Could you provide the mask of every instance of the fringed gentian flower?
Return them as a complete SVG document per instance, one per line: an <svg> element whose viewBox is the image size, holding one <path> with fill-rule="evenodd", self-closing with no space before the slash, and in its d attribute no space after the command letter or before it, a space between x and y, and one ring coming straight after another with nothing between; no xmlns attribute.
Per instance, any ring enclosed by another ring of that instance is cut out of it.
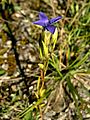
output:
<svg viewBox="0 0 90 120"><path fill-rule="evenodd" d="M53 19L48 20L48 17L42 12L39 13L39 19L41 19L32 23L42 26L43 27L45 27L43 28L49 31L53 34L54 34L56 27L52 24L57 22L63 17L59 16L55 18L51 18Z"/></svg>

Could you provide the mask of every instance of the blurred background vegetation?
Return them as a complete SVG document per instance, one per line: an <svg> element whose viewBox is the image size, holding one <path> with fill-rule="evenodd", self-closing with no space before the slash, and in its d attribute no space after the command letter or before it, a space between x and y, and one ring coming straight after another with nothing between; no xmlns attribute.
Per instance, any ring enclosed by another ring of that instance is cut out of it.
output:
<svg viewBox="0 0 90 120"><path fill-rule="evenodd" d="M1 0L0 3L0 120L19 120L21 119L26 120L90 120L90 1L88 0ZM62 16L62 19L57 24L56 22L57 29L54 35L52 35L48 32L43 32L42 28L34 25L32 22L38 20L38 15L40 11L44 12L48 17L49 19L58 16ZM42 41L44 53L42 51L39 44L40 40ZM41 38L41 36L42 35L45 37Z"/></svg>

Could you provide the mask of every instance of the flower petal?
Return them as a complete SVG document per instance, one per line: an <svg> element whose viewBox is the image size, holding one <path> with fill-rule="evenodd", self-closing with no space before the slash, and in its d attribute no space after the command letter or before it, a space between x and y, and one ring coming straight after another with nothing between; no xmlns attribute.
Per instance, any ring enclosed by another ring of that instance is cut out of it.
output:
<svg viewBox="0 0 90 120"><path fill-rule="evenodd" d="M40 19L45 21L49 19L48 18L42 11L41 13L40 11L39 16Z"/></svg>
<svg viewBox="0 0 90 120"><path fill-rule="evenodd" d="M44 27L53 34L54 34L56 27L52 25L47 25L49 26Z"/></svg>
<svg viewBox="0 0 90 120"><path fill-rule="evenodd" d="M45 22L43 20L39 20L32 23L35 24L45 27L43 26L45 26Z"/></svg>
<svg viewBox="0 0 90 120"><path fill-rule="evenodd" d="M62 17L63 16L58 16L58 17L50 19L49 22L51 24L59 21Z"/></svg>

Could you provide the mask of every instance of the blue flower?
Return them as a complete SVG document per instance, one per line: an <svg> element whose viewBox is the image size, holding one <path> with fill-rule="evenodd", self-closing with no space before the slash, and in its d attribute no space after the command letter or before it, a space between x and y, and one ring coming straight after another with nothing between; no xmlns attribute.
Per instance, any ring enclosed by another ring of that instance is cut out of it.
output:
<svg viewBox="0 0 90 120"><path fill-rule="evenodd" d="M47 30L51 32L53 34L54 34L56 27L52 24L57 22L63 17L59 16L55 18L51 18L53 19L48 20L48 17L42 12L39 13L39 19L41 19L32 23L42 26Z"/></svg>

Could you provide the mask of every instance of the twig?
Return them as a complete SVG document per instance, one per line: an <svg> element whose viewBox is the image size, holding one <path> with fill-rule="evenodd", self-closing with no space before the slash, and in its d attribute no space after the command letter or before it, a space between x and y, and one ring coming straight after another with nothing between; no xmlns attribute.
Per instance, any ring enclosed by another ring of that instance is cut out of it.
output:
<svg viewBox="0 0 90 120"><path fill-rule="evenodd" d="M31 103L31 99L29 93L29 87L27 83L27 79L26 81L27 78L25 74L24 73L23 68L22 70L19 58L19 55L16 49L16 41L17 41L13 34L12 35L12 31L8 23L6 21L5 23L8 30L7 35L11 38L12 44L12 48L14 52L15 57L17 66L18 66L20 73L21 76L23 81L24 81L27 91L26 93L29 99L29 103Z"/></svg>

